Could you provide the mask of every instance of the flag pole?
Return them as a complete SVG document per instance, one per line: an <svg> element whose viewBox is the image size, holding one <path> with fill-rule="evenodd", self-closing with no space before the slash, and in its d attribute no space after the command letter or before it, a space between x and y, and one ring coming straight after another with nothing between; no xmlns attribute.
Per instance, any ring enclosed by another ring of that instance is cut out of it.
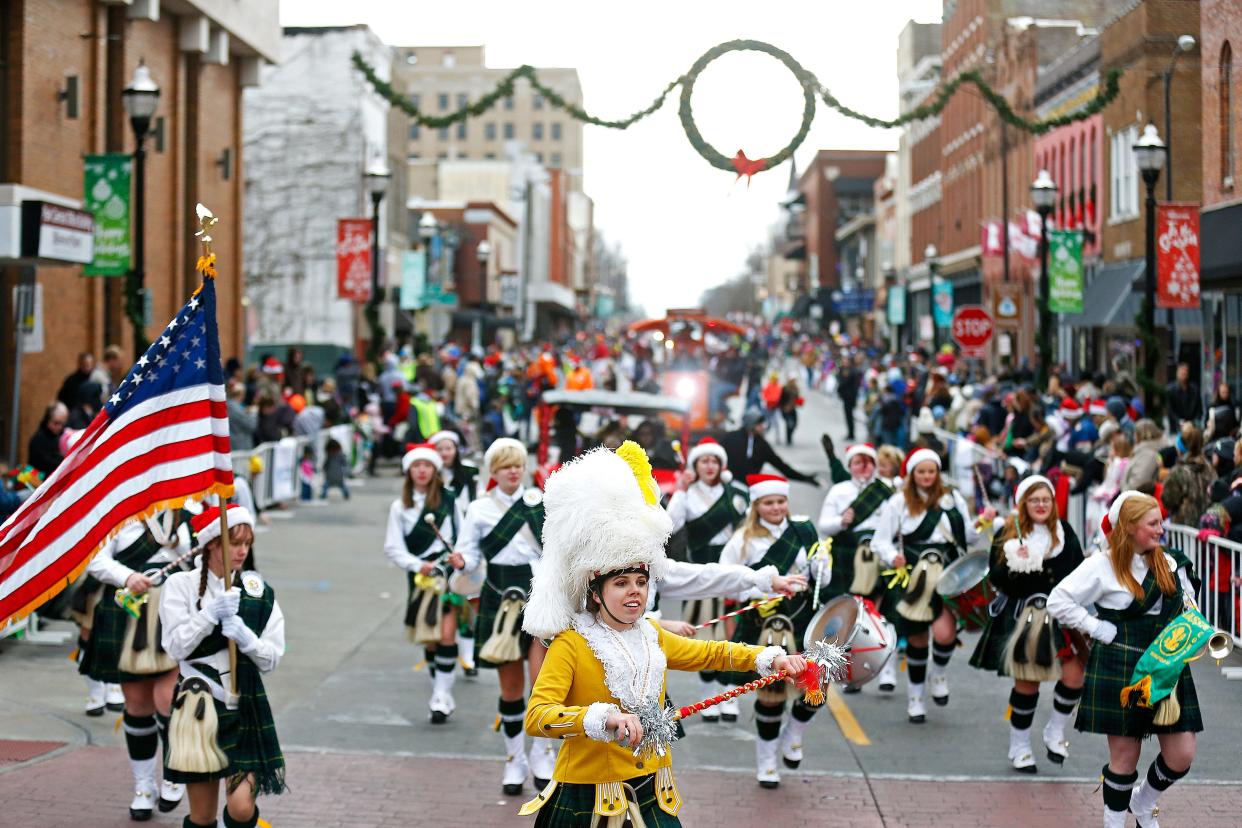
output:
<svg viewBox="0 0 1242 828"><path fill-rule="evenodd" d="M204 278L215 278L214 258L210 230L219 219L207 208L200 203L196 205L196 213L200 226L198 235L203 251L198 263L198 269L203 272ZM227 516L228 499L218 495L220 502L220 534L225 590L240 585L240 573L232 570L231 542ZM236 642L230 639L228 645L231 692L235 697L238 692L237 670L238 652Z"/></svg>

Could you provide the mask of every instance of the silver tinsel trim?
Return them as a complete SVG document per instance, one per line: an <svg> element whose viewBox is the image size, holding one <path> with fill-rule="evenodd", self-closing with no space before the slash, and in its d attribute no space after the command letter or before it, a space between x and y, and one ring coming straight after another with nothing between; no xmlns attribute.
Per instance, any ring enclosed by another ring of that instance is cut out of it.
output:
<svg viewBox="0 0 1242 828"><path fill-rule="evenodd" d="M663 706L653 699L645 699L640 708L632 712L637 715L643 730L643 736L638 746L632 751L635 757L657 756L662 757L666 755L671 746L677 739L677 712L674 708Z"/></svg>
<svg viewBox="0 0 1242 828"><path fill-rule="evenodd" d="M844 679L847 673L847 657L845 648L826 640L821 640L816 642L803 653L805 658L818 664L823 671L823 676L825 683L829 681L840 681Z"/></svg>

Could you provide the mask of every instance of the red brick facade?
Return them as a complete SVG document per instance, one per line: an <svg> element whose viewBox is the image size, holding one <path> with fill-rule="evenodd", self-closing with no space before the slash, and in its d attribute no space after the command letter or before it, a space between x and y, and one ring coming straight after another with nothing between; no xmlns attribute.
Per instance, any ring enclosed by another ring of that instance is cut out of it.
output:
<svg viewBox="0 0 1242 828"><path fill-rule="evenodd" d="M1242 199L1242 6L1234 0L1202 0L1200 10L1203 23L1200 50L1201 59L1202 119L1202 182L1204 207Z"/></svg>

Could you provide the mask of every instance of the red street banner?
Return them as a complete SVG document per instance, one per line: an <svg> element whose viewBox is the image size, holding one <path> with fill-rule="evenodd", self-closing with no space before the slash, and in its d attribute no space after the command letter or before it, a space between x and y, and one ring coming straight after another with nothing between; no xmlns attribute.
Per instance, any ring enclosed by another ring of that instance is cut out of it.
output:
<svg viewBox="0 0 1242 828"><path fill-rule="evenodd" d="M1159 203L1156 216L1157 270L1157 307L1167 309L1196 309L1200 307L1200 208L1198 203Z"/></svg>
<svg viewBox="0 0 1242 828"><path fill-rule="evenodd" d="M371 220L362 218L338 219L337 245L336 249L338 272L337 276L338 298L347 300L363 302L368 301L371 295Z"/></svg>

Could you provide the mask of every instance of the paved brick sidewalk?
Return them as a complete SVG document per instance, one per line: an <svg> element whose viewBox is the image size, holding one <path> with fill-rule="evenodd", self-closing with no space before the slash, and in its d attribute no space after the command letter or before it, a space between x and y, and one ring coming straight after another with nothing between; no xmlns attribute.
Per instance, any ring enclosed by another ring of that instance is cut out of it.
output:
<svg viewBox="0 0 1242 828"><path fill-rule="evenodd" d="M848 778L787 774L779 791L761 791L748 773L696 771L684 768L678 775L688 802L682 817L687 828L714 826L849 826L853 828L971 828L1060 828L1099 824L1099 796L1088 783L992 782L936 782L875 779ZM296 753L289 755L291 793L261 801L262 814L277 828L396 828L432 824L440 828L491 826L529 826L532 821L515 816L519 800L498 795L498 764L472 760ZM7 826L47 828L124 828L133 824L127 814L129 775L122 749L84 746L29 765L0 772L0 822ZM1199 786L1177 785L1163 803L1166 826L1193 825L1197 828L1236 828L1242 786ZM152 824L179 825L185 807L170 815L157 815Z"/></svg>

